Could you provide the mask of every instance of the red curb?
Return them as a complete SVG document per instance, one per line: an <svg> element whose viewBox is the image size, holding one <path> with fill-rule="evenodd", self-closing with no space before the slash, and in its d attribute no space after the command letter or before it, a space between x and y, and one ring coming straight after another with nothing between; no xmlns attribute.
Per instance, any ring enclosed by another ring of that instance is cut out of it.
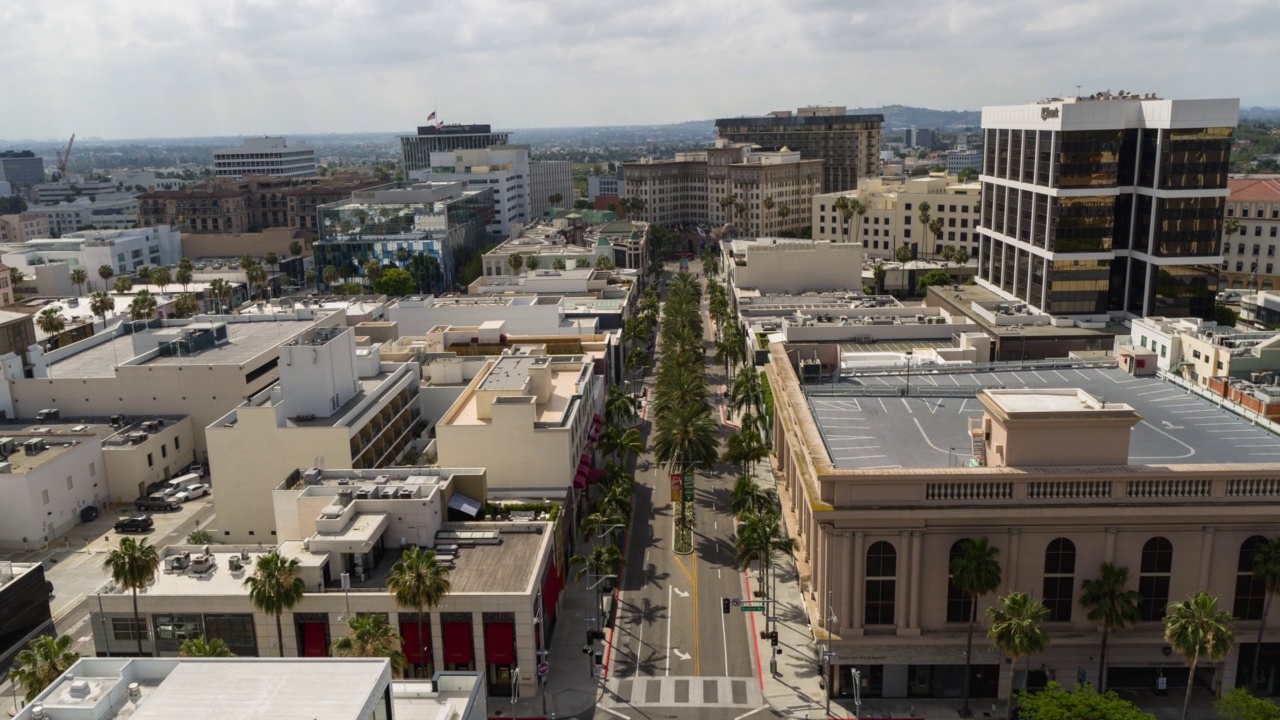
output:
<svg viewBox="0 0 1280 720"><path fill-rule="evenodd" d="M759 634L757 631L755 621L755 612L750 613L753 643L755 650L758 672L759 684L762 691L764 690L762 660L760 655L759 640ZM749 568L743 571L744 578L747 588L747 598L753 597L751 590L751 585L749 577Z"/></svg>

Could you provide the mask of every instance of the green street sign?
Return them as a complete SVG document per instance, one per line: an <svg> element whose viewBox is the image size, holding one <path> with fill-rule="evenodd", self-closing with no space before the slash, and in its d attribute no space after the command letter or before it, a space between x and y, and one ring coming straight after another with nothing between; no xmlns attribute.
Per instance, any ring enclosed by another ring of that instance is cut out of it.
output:
<svg viewBox="0 0 1280 720"><path fill-rule="evenodd" d="M692 478L684 481L682 489L684 502L689 503L694 502L695 498L694 492L695 488Z"/></svg>
<svg viewBox="0 0 1280 720"><path fill-rule="evenodd" d="M745 612L763 612L765 609L764 605L748 605L744 604L740 605L740 609Z"/></svg>

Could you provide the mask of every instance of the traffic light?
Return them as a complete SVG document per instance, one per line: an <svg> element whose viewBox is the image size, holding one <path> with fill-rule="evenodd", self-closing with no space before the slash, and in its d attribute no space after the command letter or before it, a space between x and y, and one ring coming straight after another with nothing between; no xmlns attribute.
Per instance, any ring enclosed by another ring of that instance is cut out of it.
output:
<svg viewBox="0 0 1280 720"><path fill-rule="evenodd" d="M777 647L779 644L778 632L775 630L770 632L770 640L771 646Z"/></svg>
<svg viewBox="0 0 1280 720"><path fill-rule="evenodd" d="M722 599L723 614L731 614L731 600L726 597Z"/></svg>

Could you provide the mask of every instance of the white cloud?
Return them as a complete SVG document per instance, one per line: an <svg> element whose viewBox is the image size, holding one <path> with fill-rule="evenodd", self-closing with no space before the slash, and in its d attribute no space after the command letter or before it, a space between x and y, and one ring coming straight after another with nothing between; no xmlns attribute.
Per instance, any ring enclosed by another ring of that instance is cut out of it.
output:
<svg viewBox="0 0 1280 720"><path fill-rule="evenodd" d="M1025 101L1082 87L1154 91L1168 97L1242 97L1245 103L1278 100L1271 73L1274 37L1260 30L1280 25L1280 4L1270 0L1087 0L957 0L950 2L885 3L850 0L652 0L646 3L605 3L589 0L203 0L14 0L0 26L0 67L8 68L6 107L0 107L0 138L83 136L126 137L411 129L434 108L449 122L489 122L502 127L647 123L738 115L822 102L860 106L896 103L956 109Z"/></svg>

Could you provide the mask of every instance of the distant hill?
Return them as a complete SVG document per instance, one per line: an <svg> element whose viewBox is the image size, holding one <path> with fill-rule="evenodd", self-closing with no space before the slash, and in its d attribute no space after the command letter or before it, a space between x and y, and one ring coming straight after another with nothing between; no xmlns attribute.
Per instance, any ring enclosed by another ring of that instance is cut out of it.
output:
<svg viewBox="0 0 1280 720"><path fill-rule="evenodd" d="M1255 106L1253 107L1242 107L1240 110L1241 119L1271 122L1280 122L1280 108Z"/></svg>
<svg viewBox="0 0 1280 720"><path fill-rule="evenodd" d="M879 113L884 115L884 129L889 130L908 128L912 126L926 128L979 127L981 115L980 111L952 111L897 105L891 105L877 108L849 108L849 114L870 114Z"/></svg>

